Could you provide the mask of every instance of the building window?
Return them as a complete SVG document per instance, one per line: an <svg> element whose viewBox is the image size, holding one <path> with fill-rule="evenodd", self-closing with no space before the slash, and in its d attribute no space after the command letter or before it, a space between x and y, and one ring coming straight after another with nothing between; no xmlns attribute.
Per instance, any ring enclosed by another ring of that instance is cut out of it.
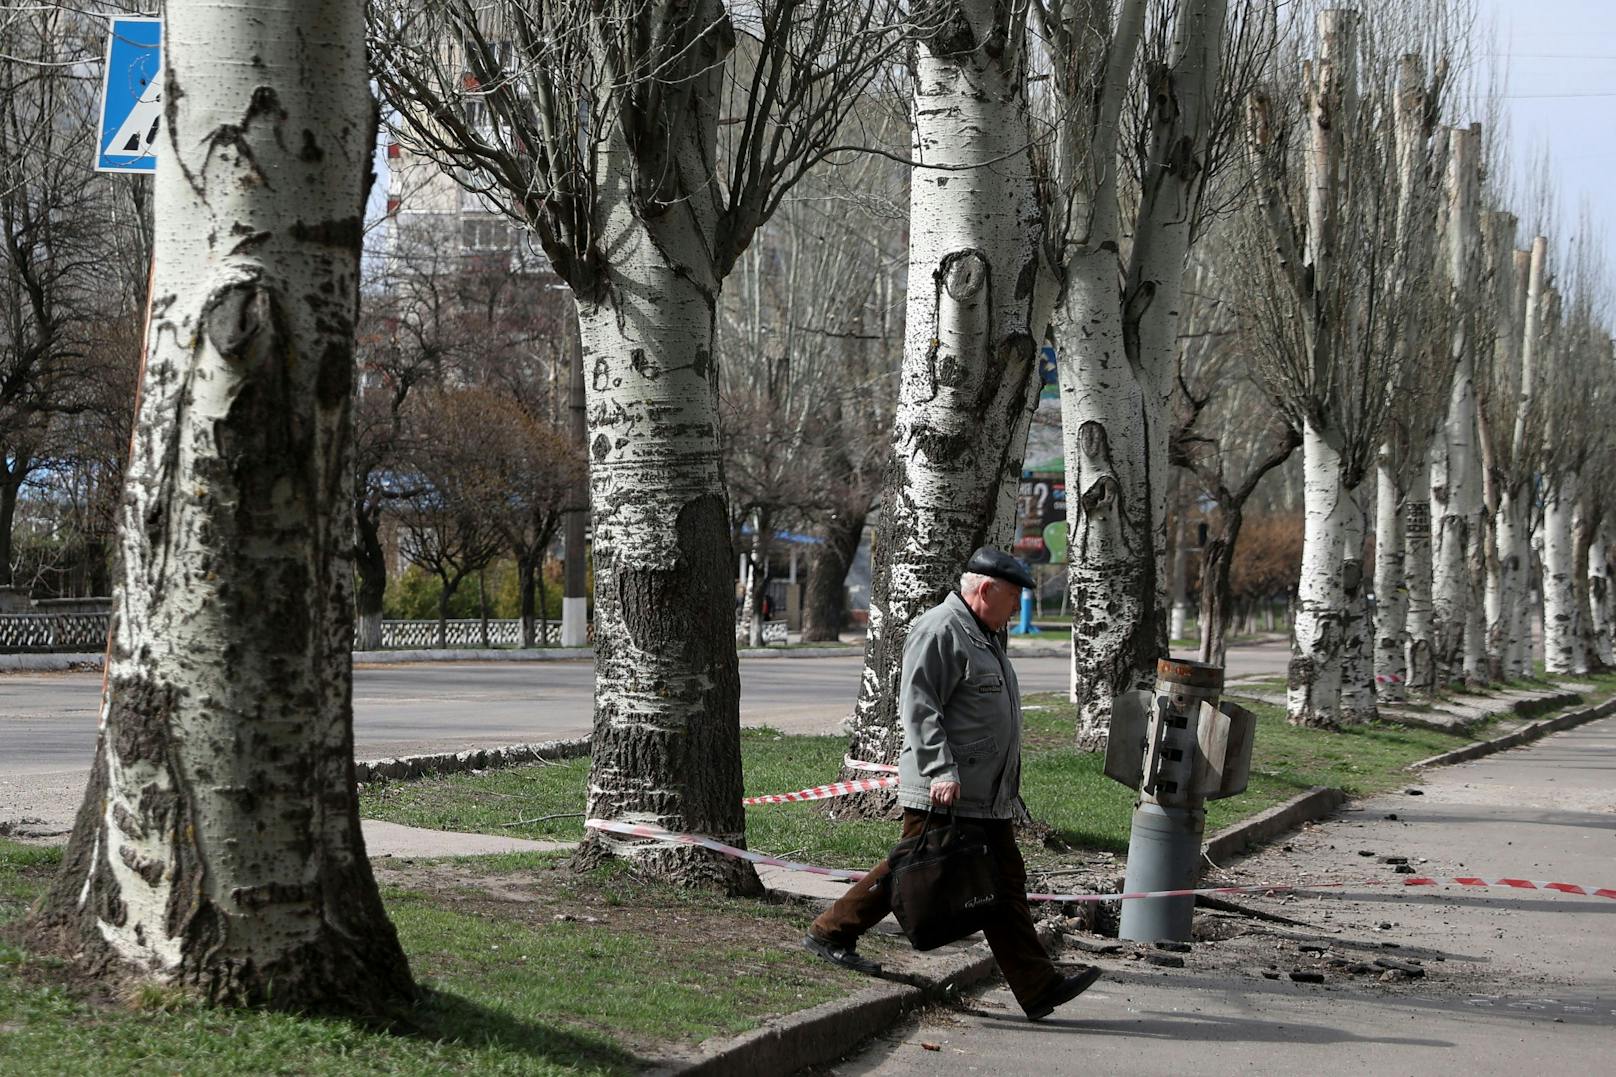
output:
<svg viewBox="0 0 1616 1077"><path fill-rule="evenodd" d="M477 251L508 251L512 247L510 227L505 220L497 218L467 218L462 219L462 244L465 249Z"/></svg>

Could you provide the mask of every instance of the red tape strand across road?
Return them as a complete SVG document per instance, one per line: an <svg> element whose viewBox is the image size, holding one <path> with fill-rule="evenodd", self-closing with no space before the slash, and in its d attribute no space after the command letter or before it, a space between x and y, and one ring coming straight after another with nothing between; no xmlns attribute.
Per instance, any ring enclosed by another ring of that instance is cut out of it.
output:
<svg viewBox="0 0 1616 1077"><path fill-rule="evenodd" d="M1423 887L1454 885L1477 888L1499 887L1523 890L1545 890L1577 896L1598 897L1616 900L1616 888L1604 888L1566 883L1504 878L1489 881L1478 877L1457 877L1445 878L1410 876L1395 880L1368 879L1348 882L1318 882L1303 884L1266 884L1123 893L1027 894L1028 901L1071 903L1098 903L1150 898L1263 893L1302 893L1321 890L1338 890L1353 886L1376 887L1392 886ZM861 879L866 872L821 867L784 860L730 845L704 835L675 833L649 824L626 824L591 818L584 824L586 828L628 836L693 845L752 862L849 881Z"/></svg>

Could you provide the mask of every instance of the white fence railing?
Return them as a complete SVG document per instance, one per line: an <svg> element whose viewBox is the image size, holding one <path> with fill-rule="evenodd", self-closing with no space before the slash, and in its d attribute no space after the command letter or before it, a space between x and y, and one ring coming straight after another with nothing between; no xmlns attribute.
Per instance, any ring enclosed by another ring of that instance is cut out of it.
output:
<svg viewBox="0 0 1616 1077"><path fill-rule="evenodd" d="M109 614L0 614L0 653L99 652L105 648L110 618ZM382 645L384 649L432 649L437 647L438 622L434 621L390 620L382 623ZM479 648L483 645L480 619L447 621L447 646L451 648ZM488 645L499 647L520 647L522 637L520 619L488 621ZM551 621L545 628L547 645L560 645L561 625Z"/></svg>
<svg viewBox="0 0 1616 1077"><path fill-rule="evenodd" d="M438 622L434 620L383 620L382 625L382 648L387 649L432 649L438 647ZM483 646L482 623L479 619L454 619L446 622L446 646L450 648L478 648ZM517 619L490 619L488 623L488 645L496 647L516 647L522 643L521 621ZM542 628L546 629L545 639L546 645L560 645L561 625L553 621L546 625L535 624L535 635Z"/></svg>
<svg viewBox="0 0 1616 1077"><path fill-rule="evenodd" d="M110 614L18 614L0 615L0 653L89 652L103 650L106 644Z"/></svg>
<svg viewBox="0 0 1616 1077"><path fill-rule="evenodd" d="M788 642L787 629L787 622L783 620L772 620L763 622L762 629L762 640L765 645L778 644L783 645ZM736 625L736 635L737 643L742 646L747 645L750 639L750 629L748 624L743 621L738 621Z"/></svg>
<svg viewBox="0 0 1616 1077"><path fill-rule="evenodd" d="M31 653L99 651L105 647L110 618L108 614L0 614L0 653ZM434 620L386 620L382 621L382 649L433 649L438 647L438 623ZM446 622L446 647L460 649L483 647L482 622L477 619L457 619ZM491 619L488 623L488 646L517 648L522 642L520 619ZM787 644L787 623L781 619L763 623L763 639L766 644ZM556 646L561 643L561 624L553 621L545 625L545 645ZM736 624L737 642L744 646L750 636L746 624Z"/></svg>

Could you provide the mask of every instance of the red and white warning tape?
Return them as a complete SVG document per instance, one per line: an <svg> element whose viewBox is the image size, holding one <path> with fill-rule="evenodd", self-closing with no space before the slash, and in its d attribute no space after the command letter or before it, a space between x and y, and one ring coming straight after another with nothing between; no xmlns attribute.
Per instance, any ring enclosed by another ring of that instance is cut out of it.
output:
<svg viewBox="0 0 1616 1077"><path fill-rule="evenodd" d="M866 872L821 867L784 860L732 846L705 835L675 833L649 824L627 824L589 818L584 824L585 828L629 836L645 838L665 843L679 843L703 847L719 853L756 863L825 876L830 878L852 881L862 878Z"/></svg>
<svg viewBox="0 0 1616 1077"><path fill-rule="evenodd" d="M1389 886L1422 887L1453 885L1472 887L1505 887L1519 889L1546 890L1581 896L1593 896L1616 899L1616 889L1588 887L1560 882L1542 882L1508 878L1489 881L1474 877L1456 877L1446 878L1409 876L1393 880L1371 879L1315 882L1296 884L1264 884L1111 894L1029 894L1028 899L1034 901L1069 902L1104 902L1149 898L1233 894L1305 892L1324 890L1338 890L1349 887L1378 887Z"/></svg>
<svg viewBox="0 0 1616 1077"><path fill-rule="evenodd" d="M843 766L850 769L890 773L896 774L900 769L895 765L858 760L854 760L849 756L844 756Z"/></svg>
<svg viewBox="0 0 1616 1077"><path fill-rule="evenodd" d="M1504 878L1489 880L1477 877L1445 877L1406 876L1395 880L1373 879L1282 884L1263 884L1120 893L1027 894L1028 901L1070 903L1086 902L1097 903L1154 898L1236 894L1306 892L1354 887L1426 887L1452 885L1476 888L1498 887L1522 890L1544 890L1576 896L1598 897L1616 900L1616 889L1557 882ZM866 872L822 867L784 860L730 845L704 835L676 833L651 824L628 824L590 818L583 826L589 829L663 842L693 845L751 862L848 881L861 879Z"/></svg>
<svg viewBox="0 0 1616 1077"><path fill-rule="evenodd" d="M893 776L875 779L861 779L843 782L836 782L788 793L750 797L742 800L743 805L775 804L822 800L861 792L893 787L898 784L897 767L893 765L854 760L844 756L844 766L851 769L885 773Z"/></svg>
<svg viewBox="0 0 1616 1077"><path fill-rule="evenodd" d="M793 792L744 798L743 805L774 804L828 799L860 792L896 786L899 782L895 776L833 783Z"/></svg>

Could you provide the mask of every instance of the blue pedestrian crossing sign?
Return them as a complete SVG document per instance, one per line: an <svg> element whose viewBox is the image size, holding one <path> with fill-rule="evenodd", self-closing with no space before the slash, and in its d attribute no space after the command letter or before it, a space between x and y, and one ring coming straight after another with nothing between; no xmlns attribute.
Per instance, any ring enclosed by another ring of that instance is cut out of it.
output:
<svg viewBox="0 0 1616 1077"><path fill-rule="evenodd" d="M161 85L161 20L157 18L119 17L111 18L104 75L96 166L96 171L150 173L155 171L162 116Z"/></svg>

